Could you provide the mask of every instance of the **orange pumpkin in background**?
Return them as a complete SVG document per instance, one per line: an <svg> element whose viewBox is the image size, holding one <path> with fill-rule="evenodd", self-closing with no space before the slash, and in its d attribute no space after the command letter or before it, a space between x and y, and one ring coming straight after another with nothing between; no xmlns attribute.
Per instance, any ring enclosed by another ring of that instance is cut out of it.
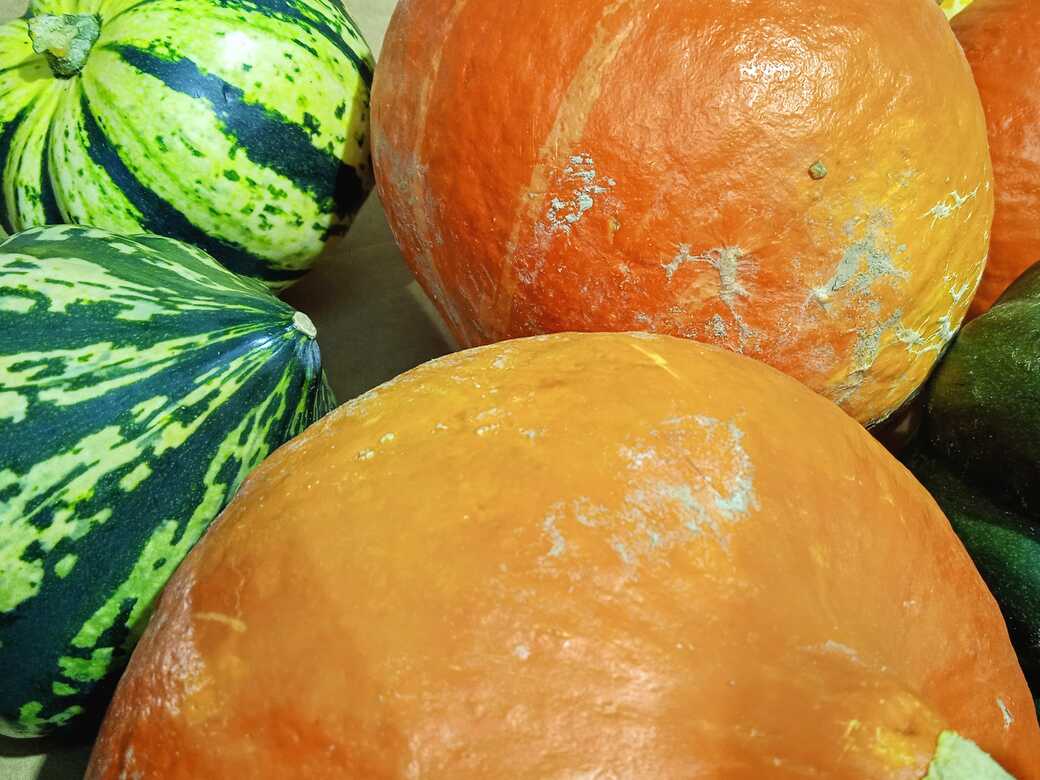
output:
<svg viewBox="0 0 1040 780"><path fill-rule="evenodd" d="M174 575L120 685L92 756L88 778L452 778L848 778L921 779L949 729L975 741L1021 780L1040 779L1040 739L1034 707L996 605L945 518L923 488L853 420L797 382L755 361L692 341L642 334L563 334L496 345L435 360L344 406L268 459ZM935 776L956 780L999 778L970 766Z"/></svg>
<svg viewBox="0 0 1040 780"><path fill-rule="evenodd" d="M1009 285L1025 270L1040 259L1040 5L1034 0L977 0L952 20L953 28L972 67L987 117L990 145L995 178L996 206L989 261L970 314L974 316L988 310Z"/></svg>
<svg viewBox="0 0 1040 780"><path fill-rule="evenodd" d="M373 156L380 196L403 254L462 346L552 331L650 330L714 343L770 363L832 399L865 424L882 420L917 390L964 316L985 264L993 204L985 121L969 67L936 0L571 0L401 0L387 32L373 90Z"/></svg>

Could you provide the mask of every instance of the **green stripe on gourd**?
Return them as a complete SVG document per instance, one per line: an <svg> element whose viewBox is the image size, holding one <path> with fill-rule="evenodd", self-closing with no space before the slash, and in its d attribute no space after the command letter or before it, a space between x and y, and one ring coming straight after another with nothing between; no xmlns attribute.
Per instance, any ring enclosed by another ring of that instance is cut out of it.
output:
<svg viewBox="0 0 1040 780"><path fill-rule="evenodd" d="M231 269L280 288L298 278L320 252L329 236L345 229L371 187L368 123L372 57L356 26L338 4L309 0L148 0L111 2L36 2L31 17L0 27L0 70L0 228L10 232L32 225L65 222L95 225L120 232L152 232L188 241L212 254ZM67 51L69 36L62 31L99 17L101 31L81 63Z"/></svg>
<svg viewBox="0 0 1040 780"><path fill-rule="evenodd" d="M0 733L29 736L57 728L90 704L93 695L120 667L144 625L154 598L170 574L256 465L273 450L333 407L333 401L320 366L313 324L254 282L231 273L195 248L156 235L124 237L89 228L56 226L26 231L0 244L0 533L0 694Z"/></svg>

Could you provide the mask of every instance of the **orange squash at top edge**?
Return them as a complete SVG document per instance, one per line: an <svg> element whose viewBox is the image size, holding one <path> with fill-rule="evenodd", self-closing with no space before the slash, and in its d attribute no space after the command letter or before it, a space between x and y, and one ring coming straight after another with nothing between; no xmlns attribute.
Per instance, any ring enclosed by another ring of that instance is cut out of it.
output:
<svg viewBox="0 0 1040 780"><path fill-rule="evenodd" d="M373 156L380 196L405 257L463 347L550 331L650 330L714 343L770 363L830 398L866 424L885 418L917 390L964 316L984 266L993 202L984 118L971 72L935 0L524 0L401 0L387 32L373 90Z"/></svg>
<svg viewBox="0 0 1040 780"><path fill-rule="evenodd" d="M510 778L710 778L714 780L919 780L926 774L940 731L950 729L974 740L1020 780L1040 780L1040 740L1035 711L997 606L945 518L923 488L854 421L795 381L759 363L716 348L664 336L564 334L495 345L431 362L332 413L263 464L173 577L115 695L92 758L88 780L205 778L503 780Z"/></svg>
<svg viewBox="0 0 1040 780"><path fill-rule="evenodd" d="M1034 0L977 0L953 19L952 25L973 70L986 114L995 180L996 206L989 259L982 281L969 314L975 316L984 312L1024 270L1040 259L1040 5Z"/></svg>

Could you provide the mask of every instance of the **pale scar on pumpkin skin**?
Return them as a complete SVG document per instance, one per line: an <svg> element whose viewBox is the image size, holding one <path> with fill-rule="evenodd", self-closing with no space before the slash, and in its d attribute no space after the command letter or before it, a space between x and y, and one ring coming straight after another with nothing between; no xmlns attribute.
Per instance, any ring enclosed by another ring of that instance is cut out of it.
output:
<svg viewBox="0 0 1040 780"><path fill-rule="evenodd" d="M735 351L742 352L758 334L745 321L737 308L739 301L750 297L748 291L741 283L739 279L742 264L746 264L750 257L741 247L719 247L710 249L701 254L693 255L689 244L680 244L676 255L669 263L661 265L670 282L680 268L688 264L706 264L718 273L718 288L717 295L729 312L738 331L739 341ZM719 339L726 338L729 333L729 325L719 314L715 314L706 323L709 333Z"/></svg>
<svg viewBox="0 0 1040 780"><path fill-rule="evenodd" d="M922 219L932 218L930 227L934 227L938 221L946 220L959 210L966 204L977 197L980 185L977 185L974 190L967 194L962 196L957 190L951 191L949 195L922 215Z"/></svg>
<svg viewBox="0 0 1040 780"><path fill-rule="evenodd" d="M893 224L892 215L885 209L880 209L867 216L851 219L844 226L844 232L851 242L846 245L830 279L810 289L807 303L814 302L828 315L837 310L860 312L865 319L875 321L857 328L855 341L848 356L849 374L827 395L840 405L853 398L867 382L870 372L882 354L894 341L912 345L931 341L918 331L902 323L903 311L898 309L883 317L881 301L875 295L876 285L883 283L895 286L910 281L911 272L897 264L897 257L906 265L909 258L909 247L904 244L892 247L885 230ZM863 235L852 241L859 226L866 226ZM895 334L891 339L885 336L891 331Z"/></svg>
<svg viewBox="0 0 1040 780"><path fill-rule="evenodd" d="M1008 707L1003 699L998 697L996 701L1002 716L1004 729L1007 730L1014 724L1014 718Z"/></svg>
<svg viewBox="0 0 1040 780"><path fill-rule="evenodd" d="M954 274L946 274L943 282L952 283L948 291L951 302L946 312L935 320L934 324L928 327L929 332L926 336L921 327L915 328L908 327L901 323L897 326L895 334L898 341L904 344L907 351L916 356L931 352L939 353L954 336L957 330L953 323L956 311L966 295L970 300L981 281L982 273L987 257L983 257L973 268L968 278L958 286Z"/></svg>
<svg viewBox="0 0 1040 780"><path fill-rule="evenodd" d="M892 253L879 246L882 239L881 229L891 217L887 212L879 212L870 218L868 229L864 238L847 245L830 280L812 290L812 298L827 311L834 295L844 290L854 295L869 297L875 282L886 277L909 279L909 272L896 266ZM846 226L846 233L852 234L855 225L851 223ZM906 247L900 246L896 251L905 251Z"/></svg>
<svg viewBox="0 0 1040 780"><path fill-rule="evenodd" d="M606 193L617 184L614 179L599 177L592 156L586 153L579 153L570 157L570 164L564 168L562 176L564 181L574 183L574 189L563 197L556 195L551 200L546 219L550 233L559 232L570 233L572 229L595 204L595 197Z"/></svg>
<svg viewBox="0 0 1040 780"><path fill-rule="evenodd" d="M589 113L601 96L603 75L619 54L621 48L636 27L634 17L611 38L607 28L610 18L629 1L617 0L604 8L591 45L578 67L561 102L558 114L538 153L539 162L534 168L526 187L520 191L498 283L481 303L482 321L492 320L499 322L506 320L515 290L521 280L516 274L516 255L523 249L521 238L544 206L544 194L549 188L551 166L559 157L560 149L571 149L578 143L584 132ZM537 243L539 239L537 232L544 231L540 220L533 240Z"/></svg>
<svg viewBox="0 0 1040 780"><path fill-rule="evenodd" d="M541 524L550 547L542 558L543 563L561 559L573 549L563 532L567 522L607 531L607 541L625 566L634 566L653 555L702 537L707 532L725 547L728 541L724 526L740 521L759 506L754 486L754 466L742 443L744 433L735 423L703 416L668 419L646 436L627 442L617 451L628 475L627 488L620 511L611 510L585 497L553 504ZM718 474L708 465L691 464L690 459L708 441L717 436L728 437L729 461ZM656 467L651 471L645 470L648 462Z"/></svg>
<svg viewBox="0 0 1040 780"><path fill-rule="evenodd" d="M897 326L896 337L912 355L919 356L929 352L940 353L956 333L955 316L965 296L972 297L980 282L986 259L984 256L972 269L966 278L959 278L951 273L944 276L943 282L950 284L948 291L951 301L946 312L938 317L933 324L927 326L928 334L922 333L923 327L909 327L901 323ZM977 198L980 187L987 191L991 189L988 181L983 185L978 185L965 196L955 190L923 215L922 219L931 217L930 228L935 227L937 223L948 219L971 201ZM989 235L988 230L985 237L988 243Z"/></svg>
<svg viewBox="0 0 1040 780"><path fill-rule="evenodd" d="M810 649L826 653L835 653L844 655L856 662L860 662L860 658L857 652L852 648L842 643L832 640L828 640L819 646Z"/></svg>
<svg viewBox="0 0 1040 780"><path fill-rule="evenodd" d="M898 326L899 321L902 316L902 309L897 309L889 318L870 331L860 330L852 354L853 359L852 370L847 379L837 389L838 393L834 400L839 404L843 403L851 398L862 386L869 372L877 361L883 348L882 340L885 333L889 330Z"/></svg>
<svg viewBox="0 0 1040 780"><path fill-rule="evenodd" d="M649 358L655 365L661 368L674 378L679 379L679 375L669 366L667 360L657 353L653 351L636 344L628 344L633 349Z"/></svg>
<svg viewBox="0 0 1040 780"><path fill-rule="evenodd" d="M664 335L650 332L638 331L627 333L627 335L632 339L636 339L650 341L656 340L664 337Z"/></svg>
<svg viewBox="0 0 1040 780"><path fill-rule="evenodd" d="M247 626L245 622L241 620L222 613L212 612L198 612L193 614L196 620L200 620L219 623L229 627L236 632L244 634L247 630Z"/></svg>

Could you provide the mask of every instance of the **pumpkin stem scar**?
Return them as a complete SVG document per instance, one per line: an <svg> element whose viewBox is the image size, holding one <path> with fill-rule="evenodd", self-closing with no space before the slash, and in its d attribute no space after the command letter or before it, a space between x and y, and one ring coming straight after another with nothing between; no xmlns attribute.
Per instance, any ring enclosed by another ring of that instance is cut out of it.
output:
<svg viewBox="0 0 1040 780"><path fill-rule="evenodd" d="M996 761L984 752L974 743L949 730L939 735L937 750L927 773L922 780L1015 780L1013 776L1000 767Z"/></svg>
<svg viewBox="0 0 1040 780"><path fill-rule="evenodd" d="M317 330L311 319L302 312L298 311L294 313L292 322L293 326L308 337L312 339L316 338Z"/></svg>
<svg viewBox="0 0 1040 780"><path fill-rule="evenodd" d="M61 78L67 78L77 75L83 68L90 50L100 34L100 17L96 15L76 14L66 14L60 15L45 14L31 17L28 21L28 28L34 52L46 55L50 66L55 75Z"/></svg>
<svg viewBox="0 0 1040 780"><path fill-rule="evenodd" d="M812 179L817 180L821 180L828 174L828 170L822 161L816 161L809 167L809 173Z"/></svg>
<svg viewBox="0 0 1040 780"><path fill-rule="evenodd" d="M240 619L218 612L198 612L193 615L195 620L209 621L222 624L239 633L245 633L247 630L247 624Z"/></svg>

